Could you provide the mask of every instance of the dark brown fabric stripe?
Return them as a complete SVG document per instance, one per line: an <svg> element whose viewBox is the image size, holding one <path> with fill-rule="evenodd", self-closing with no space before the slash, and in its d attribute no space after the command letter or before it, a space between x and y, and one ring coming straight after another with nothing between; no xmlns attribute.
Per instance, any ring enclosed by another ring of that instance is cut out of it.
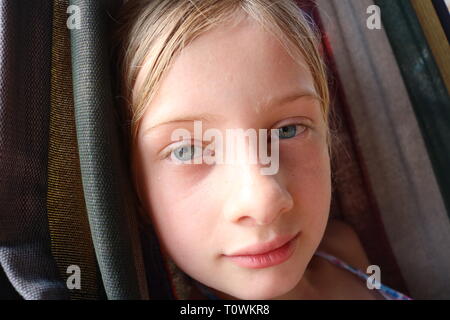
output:
<svg viewBox="0 0 450 320"><path fill-rule="evenodd" d="M71 299L99 299L98 286L99 278L97 274L96 261L86 210L81 178L74 114L69 31L66 25L68 0L53 0L53 8L52 60L51 77L51 100L48 175L47 209L52 252L57 264L62 279L66 279L71 275L66 273L68 266L73 265L79 266L81 271L81 289L74 289L70 290Z"/></svg>

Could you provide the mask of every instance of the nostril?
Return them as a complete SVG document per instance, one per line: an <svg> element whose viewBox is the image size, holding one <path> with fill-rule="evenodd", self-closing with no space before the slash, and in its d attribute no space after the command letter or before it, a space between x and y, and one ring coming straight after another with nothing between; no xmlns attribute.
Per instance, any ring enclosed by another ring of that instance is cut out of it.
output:
<svg viewBox="0 0 450 320"><path fill-rule="evenodd" d="M244 166L227 167L227 179L232 176L233 183L227 185L226 197L223 206L223 213L227 220L232 223L236 223L247 226L266 225L270 224L277 220L282 215L292 210L293 206L293 200L290 194L280 179L274 176L267 176L261 175L257 166L242 165Z"/></svg>

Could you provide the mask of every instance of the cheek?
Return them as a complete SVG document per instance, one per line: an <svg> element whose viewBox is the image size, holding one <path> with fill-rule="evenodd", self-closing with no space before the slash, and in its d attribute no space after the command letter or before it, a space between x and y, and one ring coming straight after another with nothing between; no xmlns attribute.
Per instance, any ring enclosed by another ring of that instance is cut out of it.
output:
<svg viewBox="0 0 450 320"><path fill-rule="evenodd" d="M331 182L330 161L327 148L324 143L308 143L299 148L295 148L296 151L288 153L290 155L281 157L281 165L286 181L286 185L294 200L297 216L301 222L303 245L306 247L317 248L321 241L327 224L330 210L331 196Z"/></svg>
<svg viewBox="0 0 450 320"><path fill-rule="evenodd" d="M318 224L322 220L328 218L331 199L331 183L330 160L325 143L312 139L300 146L288 146L289 152L281 152L280 163L280 167L283 173L287 188L295 200L300 215L307 219L313 224L315 220Z"/></svg>
<svg viewBox="0 0 450 320"><path fill-rule="evenodd" d="M147 168L146 173L146 190L148 207L152 219L164 247L175 260L187 260L192 261L199 247L203 247L211 240L211 231L216 223L214 219L214 215L207 213L217 211L212 197L205 197L205 194L211 194L211 190L209 190L195 172L191 172L192 175L182 174L183 169L172 166L170 168L166 165L162 164ZM188 170L199 170L193 167ZM202 251L206 250L208 248L203 248Z"/></svg>

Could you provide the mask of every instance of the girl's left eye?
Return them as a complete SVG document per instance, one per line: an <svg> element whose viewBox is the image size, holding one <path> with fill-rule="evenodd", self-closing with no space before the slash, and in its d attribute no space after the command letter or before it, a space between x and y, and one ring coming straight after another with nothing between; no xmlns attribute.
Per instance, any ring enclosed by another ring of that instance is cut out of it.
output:
<svg viewBox="0 0 450 320"><path fill-rule="evenodd" d="M289 125L278 128L278 132L277 132L279 139L289 139L294 137L302 133L307 130L307 127L303 125L299 124L291 124L293 125Z"/></svg>

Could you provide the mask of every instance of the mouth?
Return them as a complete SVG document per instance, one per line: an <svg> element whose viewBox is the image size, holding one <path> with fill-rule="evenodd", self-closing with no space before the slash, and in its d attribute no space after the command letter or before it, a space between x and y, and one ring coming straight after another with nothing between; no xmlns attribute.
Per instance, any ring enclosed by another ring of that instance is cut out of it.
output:
<svg viewBox="0 0 450 320"><path fill-rule="evenodd" d="M241 267L256 269L271 267L282 263L288 260L292 255L295 250L297 240L300 235L300 232L292 236L280 236L269 242L248 246L229 255L224 255L234 263Z"/></svg>

